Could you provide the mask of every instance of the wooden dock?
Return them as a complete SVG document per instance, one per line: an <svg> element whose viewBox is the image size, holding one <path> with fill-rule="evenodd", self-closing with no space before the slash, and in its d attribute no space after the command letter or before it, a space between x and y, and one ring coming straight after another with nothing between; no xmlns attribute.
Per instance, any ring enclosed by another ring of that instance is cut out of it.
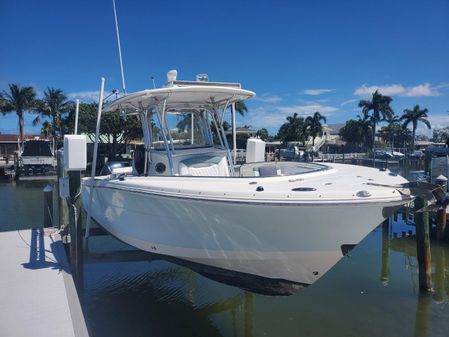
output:
<svg viewBox="0 0 449 337"><path fill-rule="evenodd" d="M70 271L63 245L57 230L52 228L41 229L21 230L0 233L0 335L4 337L13 336L17 337L26 336L88 336L87 330L80 303Z"/></svg>

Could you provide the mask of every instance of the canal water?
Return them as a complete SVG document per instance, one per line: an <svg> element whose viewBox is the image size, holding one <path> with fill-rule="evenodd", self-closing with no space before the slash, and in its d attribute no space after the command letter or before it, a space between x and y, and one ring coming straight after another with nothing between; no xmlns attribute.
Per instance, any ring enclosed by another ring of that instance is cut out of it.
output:
<svg viewBox="0 0 449 337"><path fill-rule="evenodd" d="M419 295L415 241L408 233L414 234L414 226L400 213L396 219L390 219L389 231L383 231L381 226L368 235L353 251L313 285L290 296L267 296L246 291L211 280L188 269L163 260L132 262L86 264L84 290L81 300L89 331L92 336L236 336L395 336L449 336L449 243L438 245L432 241L432 273L435 292L431 295ZM0 183L0 231L17 230L39 226L42 222L42 189L49 181ZM90 251L101 252L130 248L108 236L91 238L89 245Z"/></svg>

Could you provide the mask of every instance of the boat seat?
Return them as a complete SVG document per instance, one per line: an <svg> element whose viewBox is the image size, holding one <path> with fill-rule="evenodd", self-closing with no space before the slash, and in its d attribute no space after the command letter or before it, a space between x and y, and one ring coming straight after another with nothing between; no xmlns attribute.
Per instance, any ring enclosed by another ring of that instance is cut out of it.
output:
<svg viewBox="0 0 449 337"><path fill-rule="evenodd" d="M273 166L261 166L258 168L259 176L262 177L267 177L280 175L278 171L277 167Z"/></svg>
<svg viewBox="0 0 449 337"><path fill-rule="evenodd" d="M217 156L199 156L197 157L189 158L184 160L179 163L179 175L184 176L230 176L226 158Z"/></svg>

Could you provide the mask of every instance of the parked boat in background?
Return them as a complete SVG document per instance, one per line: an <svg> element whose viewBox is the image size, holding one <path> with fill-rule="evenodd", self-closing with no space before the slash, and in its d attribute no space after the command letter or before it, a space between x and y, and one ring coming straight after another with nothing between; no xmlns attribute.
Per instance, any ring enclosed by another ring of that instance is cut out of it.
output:
<svg viewBox="0 0 449 337"><path fill-rule="evenodd" d="M29 175L48 174L54 172L56 164L56 160L54 154L54 150L52 142L48 140L35 137L35 139L25 140L21 147L19 143L18 161L16 169L20 171L20 175Z"/></svg>

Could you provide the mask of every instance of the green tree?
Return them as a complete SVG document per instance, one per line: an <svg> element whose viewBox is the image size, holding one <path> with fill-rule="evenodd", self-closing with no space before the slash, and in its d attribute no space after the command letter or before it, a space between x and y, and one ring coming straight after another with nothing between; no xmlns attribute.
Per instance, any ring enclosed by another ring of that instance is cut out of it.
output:
<svg viewBox="0 0 449 337"><path fill-rule="evenodd" d="M269 138L269 134L267 129L265 128L261 128L263 129L259 129L256 134L259 137L263 140L265 141L266 140Z"/></svg>
<svg viewBox="0 0 449 337"><path fill-rule="evenodd" d="M322 115L318 112L314 112L313 116L308 116L305 121L306 129L307 127L308 132L312 138L312 145L314 148L315 142L315 138L322 135L322 131L323 131L321 122L322 120L325 124L326 122L326 117Z"/></svg>
<svg viewBox="0 0 449 337"><path fill-rule="evenodd" d="M431 130L431 124L427 119L428 108L421 109L419 105L415 105L413 109L405 109L403 114L400 119L403 123L404 128L407 128L408 124L412 124L412 143L411 148L413 152L415 145L415 136L418 123L420 122L426 125Z"/></svg>
<svg viewBox="0 0 449 337"><path fill-rule="evenodd" d="M15 111L19 119L19 123L20 142L23 143L24 129L24 113L27 111L31 111L35 109L36 103L35 99L36 95L34 88L30 86L22 87L17 84L9 84L9 92L3 91L0 95L0 103L1 111L3 115Z"/></svg>
<svg viewBox="0 0 449 337"><path fill-rule="evenodd" d="M339 130L339 135L342 139L348 143L358 151L365 150L372 137L372 132L371 123L367 120L365 120L359 116L358 120L348 120L343 127Z"/></svg>
<svg viewBox="0 0 449 337"><path fill-rule="evenodd" d="M420 135L416 135L416 140L421 141L429 141L429 137L427 135L423 134L418 134Z"/></svg>
<svg viewBox="0 0 449 337"><path fill-rule="evenodd" d="M382 95L376 90L372 95L372 100L360 100L358 106L362 108L362 112L365 120L370 120L372 127L372 148L374 151L375 145L376 125L381 121L388 120L393 117L394 113L390 105L392 101L392 97Z"/></svg>
<svg viewBox="0 0 449 337"><path fill-rule="evenodd" d="M394 136L395 131L396 133L396 128L397 124L390 124L382 126L378 132L378 134L385 144L388 145L393 148L394 146L394 140L393 142Z"/></svg>
<svg viewBox="0 0 449 337"><path fill-rule="evenodd" d="M56 142L60 143L63 134L61 127L61 121L63 114L67 114L72 106L72 102L68 101L66 96L61 89L47 88L42 99L37 101L37 108L38 116L33 120L33 125L37 125L40 121L43 116L51 118L52 122L51 124L52 128L52 135Z"/></svg>
<svg viewBox="0 0 449 337"><path fill-rule="evenodd" d="M431 140L434 142L441 143L446 143L449 138L449 127L446 127L442 128L434 128L433 131L433 135Z"/></svg>
<svg viewBox="0 0 449 337"><path fill-rule="evenodd" d="M45 121L42 123L41 134L43 135L47 138L51 135L52 135L53 132L51 123L47 122L49 121Z"/></svg>
<svg viewBox="0 0 449 337"><path fill-rule="evenodd" d="M394 144L394 140L396 135L400 134L403 128L399 122L400 120L396 115L392 115L390 119L387 120L388 124L387 126L383 126L380 131L380 135L382 139L386 142L389 142L393 152Z"/></svg>
<svg viewBox="0 0 449 337"><path fill-rule="evenodd" d="M301 141L304 145L304 143L307 138L307 130L304 117L299 117L297 113L292 114L294 115L286 117L287 122L282 125L278 131L277 138L283 142L296 141Z"/></svg>
<svg viewBox="0 0 449 337"><path fill-rule="evenodd" d="M126 150L126 146L131 140L142 139L142 132L141 125L136 116L128 116L124 120L120 115L118 111L102 113L102 117L100 127L100 134L99 143L104 144L108 144L106 154L109 159L113 159ZM79 110L79 121L78 132L86 134L92 142L95 140L96 122L98 107L97 103L80 103ZM72 133L74 129L75 113L75 107L72 106L67 116L62 119L62 131L65 133Z"/></svg>

